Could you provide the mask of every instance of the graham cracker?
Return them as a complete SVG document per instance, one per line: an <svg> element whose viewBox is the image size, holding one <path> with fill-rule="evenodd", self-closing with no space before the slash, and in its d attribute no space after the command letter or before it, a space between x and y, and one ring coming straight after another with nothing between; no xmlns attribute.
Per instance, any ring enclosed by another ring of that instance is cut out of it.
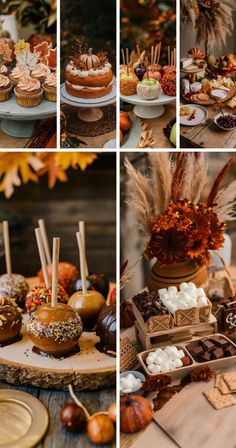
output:
<svg viewBox="0 0 236 448"><path fill-rule="evenodd" d="M226 383L222 375L217 375L216 378L215 384L215 388L216 388L220 391L222 395L230 394L231 392Z"/></svg>
<svg viewBox="0 0 236 448"><path fill-rule="evenodd" d="M223 373L223 377L231 393L232 392L236 392L236 372L225 372L227 373Z"/></svg>
<svg viewBox="0 0 236 448"><path fill-rule="evenodd" d="M236 400L234 398L231 394L226 395L222 395L220 391L216 388L212 388L214 389L208 389L203 392L207 399L216 410L219 410L233 405L236 404Z"/></svg>

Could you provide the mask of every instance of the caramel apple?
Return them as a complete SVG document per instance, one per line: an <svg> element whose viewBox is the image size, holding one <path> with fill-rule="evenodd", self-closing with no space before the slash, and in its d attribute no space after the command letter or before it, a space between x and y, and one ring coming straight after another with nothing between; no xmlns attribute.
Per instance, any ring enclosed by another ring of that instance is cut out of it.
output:
<svg viewBox="0 0 236 448"><path fill-rule="evenodd" d="M36 286L28 291L28 293L26 297L25 304L26 309L29 314L36 311L39 306L46 303L51 303L52 296L52 292L51 288L47 288L43 285L41 286ZM57 292L57 300L58 302L67 304L69 298L65 290L62 286L58 285Z"/></svg>
<svg viewBox="0 0 236 448"><path fill-rule="evenodd" d="M116 305L110 305L104 307L101 311L98 317L96 329L96 333L100 339L100 343L99 345L101 350L106 353L111 352L116 352Z"/></svg>
<svg viewBox="0 0 236 448"><path fill-rule="evenodd" d="M4 274L0 276L0 297L10 297L15 300L20 307L24 308L26 295L29 289L29 286L25 279L22 275L18 274Z"/></svg>
<svg viewBox="0 0 236 448"><path fill-rule="evenodd" d="M101 310L106 304L104 297L98 292L94 290L88 290L84 293L83 291L78 291L73 294L69 300L68 304L72 308L79 314L82 320L83 325L84 329L91 330L93 329L97 321L98 316Z"/></svg>
<svg viewBox="0 0 236 448"><path fill-rule="evenodd" d="M65 304L59 303L55 306L51 306L51 304L45 304L40 306L30 317L27 326L28 335L39 352L45 353L56 357L66 355L74 350L82 333L82 324L80 316L69 306Z"/></svg>
<svg viewBox="0 0 236 448"><path fill-rule="evenodd" d="M77 277L78 277L79 273L78 269L73 265L69 263L65 262L60 262L58 266L58 280L59 284L63 286L66 291L69 290L71 283L73 283ZM52 264L47 264L47 270L50 283L52 279ZM44 280L42 269L38 272L39 279L42 283Z"/></svg>
<svg viewBox="0 0 236 448"><path fill-rule="evenodd" d="M160 82L162 78L162 76L160 72L159 71L155 71L149 70L148 74L146 72L144 75L144 79L147 79L148 76L151 78L156 80Z"/></svg>
<svg viewBox="0 0 236 448"><path fill-rule="evenodd" d="M0 297L0 346L8 345L13 342L19 337L22 325L22 320L21 309L17 307L15 300L10 298L4 297Z"/></svg>
<svg viewBox="0 0 236 448"><path fill-rule="evenodd" d="M134 73L130 72L129 74L127 73L122 73L120 77L120 91L122 95L128 96L135 95L138 82L138 78L137 77Z"/></svg>

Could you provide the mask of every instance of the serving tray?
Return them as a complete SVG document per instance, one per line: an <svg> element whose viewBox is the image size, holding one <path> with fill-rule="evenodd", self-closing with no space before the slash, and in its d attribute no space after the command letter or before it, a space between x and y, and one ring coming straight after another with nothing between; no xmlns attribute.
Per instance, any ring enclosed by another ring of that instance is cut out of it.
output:
<svg viewBox="0 0 236 448"><path fill-rule="evenodd" d="M236 363L236 356L227 357L215 360L200 363L194 360L194 359L187 349L186 346L192 341L187 341L180 344L176 344L176 346L180 351L180 349L184 351L186 355L190 358L191 362L190 366L184 366L165 373L173 379L180 379L186 376L193 370L200 367L208 366L213 369L218 369L230 366ZM143 369L148 376L152 377L157 376L148 371L145 361L149 353L153 352L157 349L150 349L152 350L147 350L138 354L137 356L140 363ZM229 339L225 336L217 332L214 336L219 336L225 339L236 348L236 345ZM199 338L194 340L196 341L202 338ZM166 347L162 347L163 349Z"/></svg>

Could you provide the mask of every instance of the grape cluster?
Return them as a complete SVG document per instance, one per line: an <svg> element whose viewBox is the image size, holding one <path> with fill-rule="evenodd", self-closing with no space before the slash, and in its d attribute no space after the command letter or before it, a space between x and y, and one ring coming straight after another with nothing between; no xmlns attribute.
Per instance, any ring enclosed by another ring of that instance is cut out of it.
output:
<svg viewBox="0 0 236 448"><path fill-rule="evenodd" d="M217 123L221 126L227 129L232 129L236 127L236 117L232 117L234 116L227 114L229 115L222 115L217 119Z"/></svg>

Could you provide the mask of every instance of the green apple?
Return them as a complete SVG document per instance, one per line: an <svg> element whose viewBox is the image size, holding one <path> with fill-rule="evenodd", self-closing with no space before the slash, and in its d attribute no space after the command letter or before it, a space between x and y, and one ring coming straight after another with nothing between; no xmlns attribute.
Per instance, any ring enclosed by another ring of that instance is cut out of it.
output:
<svg viewBox="0 0 236 448"><path fill-rule="evenodd" d="M216 58L214 54L210 53L209 54L207 58L207 61L208 65L210 68L214 66L216 62Z"/></svg>
<svg viewBox="0 0 236 448"><path fill-rule="evenodd" d="M157 84L157 81L155 79L151 78L147 79L147 78L143 80L142 79L141 84L148 87L151 87Z"/></svg>
<svg viewBox="0 0 236 448"><path fill-rule="evenodd" d="M171 131L170 136L170 140L173 145L176 146L176 123L175 123L172 128Z"/></svg>

